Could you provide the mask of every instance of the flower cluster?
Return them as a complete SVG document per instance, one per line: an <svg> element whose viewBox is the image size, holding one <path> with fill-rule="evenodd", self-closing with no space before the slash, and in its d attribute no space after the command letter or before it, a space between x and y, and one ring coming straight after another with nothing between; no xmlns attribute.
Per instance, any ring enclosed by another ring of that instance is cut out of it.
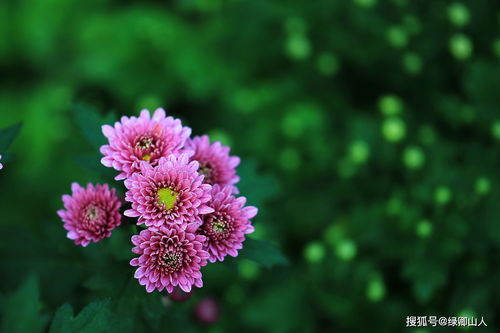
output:
<svg viewBox="0 0 500 333"><path fill-rule="evenodd" d="M112 126L104 125L102 130L109 143L99 149L103 155L101 162L104 166L113 168L119 172L115 179L123 180L126 190L125 199L131 207L123 212L126 217L137 218L137 224L146 228L132 238L133 247L132 252L138 255L129 263L136 267L135 276L148 292L155 290L172 292L176 286L188 293L193 286L202 287L201 268L209 262L223 261L226 255L236 257L243 246L245 235L255 231L250 221L257 213L257 207L245 206L246 198L234 196L239 193L236 185L239 180L235 169L241 161L238 157L230 156L230 149L219 142L211 143L208 136L190 138L191 129L183 126L180 120L165 116L164 109L157 109L152 116L148 110L142 110L139 117L123 117ZM112 229L120 224L119 203L114 191L110 191L107 185L94 187L90 185L85 189L73 184L73 196L62 196L66 210L58 211L65 224L69 237L77 244L85 246L91 241L97 241L110 235Z"/></svg>

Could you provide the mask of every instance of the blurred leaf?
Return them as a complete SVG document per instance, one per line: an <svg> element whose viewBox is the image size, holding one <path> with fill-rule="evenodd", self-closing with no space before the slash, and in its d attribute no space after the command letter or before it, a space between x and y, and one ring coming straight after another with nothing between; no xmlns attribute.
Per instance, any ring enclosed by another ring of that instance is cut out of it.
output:
<svg viewBox="0 0 500 333"><path fill-rule="evenodd" d="M66 330L68 326L67 321L68 323L68 318L72 318L73 316L73 310L70 304L65 303L57 310L51 325L50 329L50 333L66 332L64 331Z"/></svg>
<svg viewBox="0 0 500 333"><path fill-rule="evenodd" d="M59 308L56 313L49 332L52 333L80 332L96 333L103 332L108 332L110 313L110 299L106 300L102 300L93 302L87 306L75 317L73 317L73 311L71 305L65 304Z"/></svg>
<svg viewBox="0 0 500 333"><path fill-rule="evenodd" d="M274 177L266 174L259 173L257 169L257 162L254 160L243 160L241 164L238 168L238 174L241 180L237 185L241 195L246 197L249 204L260 207L263 203L272 198L278 193L280 188L278 180Z"/></svg>
<svg viewBox="0 0 500 333"><path fill-rule="evenodd" d="M0 161L0 162L4 163L2 162L8 162L12 160L14 156L14 154L2 153L2 157Z"/></svg>
<svg viewBox="0 0 500 333"><path fill-rule="evenodd" d="M238 259L230 256L226 256L223 262L226 267L232 271L236 273L239 271Z"/></svg>
<svg viewBox="0 0 500 333"><path fill-rule="evenodd" d="M420 272L421 274L418 279L414 282L413 287L413 291L415 296L420 303L426 303L430 301L438 289L444 285L446 281L445 276L438 271L428 270L430 271Z"/></svg>
<svg viewBox="0 0 500 333"><path fill-rule="evenodd" d="M108 332L125 333L138 331L137 326L138 322L137 318L139 311L140 302L145 293L144 289L137 281L130 272L128 276L128 280L125 285L123 290L119 294L118 298L113 301L113 315Z"/></svg>
<svg viewBox="0 0 500 333"><path fill-rule="evenodd" d="M167 327L170 332L196 333L201 331L195 326L195 322L193 319L192 314L187 307L183 306L188 304L179 304L176 306L171 306L165 310L165 317L164 315L162 321L160 324L160 328ZM165 332L161 328L158 332Z"/></svg>
<svg viewBox="0 0 500 333"><path fill-rule="evenodd" d="M75 103L72 108L72 110L75 120L79 127L83 135L87 140L94 148L98 149L107 142L102 132L102 126L105 124L110 124L114 122L115 117L113 113L109 113L105 116L101 115L94 107L85 104L79 103Z"/></svg>
<svg viewBox="0 0 500 333"><path fill-rule="evenodd" d="M128 279L129 279L128 272L125 268L118 264L116 265L106 265L102 263L99 265L100 269L94 271L94 273L91 277L84 281L83 285L90 290L99 292L106 295L114 295L118 292L117 289L125 287Z"/></svg>
<svg viewBox="0 0 500 333"><path fill-rule="evenodd" d="M134 277L132 272L127 273L128 280L124 286L120 288L121 284L115 285L115 288L119 288L118 297L112 301L112 310L113 314L110 320L108 333L116 332L117 333L135 332L146 331L143 327L145 322L150 327L155 329L159 327L160 322L165 313L164 308L161 302L159 293L147 293L144 287L140 285Z"/></svg>
<svg viewBox="0 0 500 333"><path fill-rule="evenodd" d="M131 233L129 232L129 228L125 228L125 227L115 229L112 236L109 240L108 245L107 243L107 248L111 255L115 257L117 260L126 262L128 268L128 262L134 257L134 253L130 249L131 245L130 244Z"/></svg>
<svg viewBox="0 0 500 333"><path fill-rule="evenodd" d="M16 124L0 130L0 153L5 152L9 147L12 143L15 138L19 133L21 129L22 125L22 123L17 123L19 124Z"/></svg>
<svg viewBox="0 0 500 333"><path fill-rule="evenodd" d="M252 298L245 302L242 313L245 322L251 322L256 331L262 331L278 333L297 332L319 332L323 330L314 330L314 324L311 320L310 312L315 308L314 305L310 306L302 306L307 302L307 298L303 296L303 291L301 281L298 281L291 277L264 291L255 292ZM300 313L300 321L293 318L290 319L290 314L297 314ZM325 331L330 332L335 331L326 329Z"/></svg>
<svg viewBox="0 0 500 333"><path fill-rule="evenodd" d="M284 265L288 264L288 260L282 253L280 250L270 243L266 241L251 238L247 238L244 244L243 248L240 252L240 255L244 258L251 260L267 268L270 268L276 265Z"/></svg>
<svg viewBox="0 0 500 333"><path fill-rule="evenodd" d="M100 160L102 156L97 153L90 153L92 154L87 154L74 157L75 162L82 167L91 171L106 178L113 179L116 173L113 169L108 168L101 164Z"/></svg>
<svg viewBox="0 0 500 333"><path fill-rule="evenodd" d="M2 332L6 333L10 333L14 332L19 333L34 333L42 331L46 323L48 318L40 313L41 305L39 298L39 290L37 281L35 277L31 276L20 286L18 290L8 297L3 302L3 309Z"/></svg>
<svg viewBox="0 0 500 333"><path fill-rule="evenodd" d="M166 310L161 301L161 295L158 293L145 293L143 290L141 298L141 312L143 317L149 325L155 330L159 328L162 319L165 315ZM134 278L134 283L138 284Z"/></svg>

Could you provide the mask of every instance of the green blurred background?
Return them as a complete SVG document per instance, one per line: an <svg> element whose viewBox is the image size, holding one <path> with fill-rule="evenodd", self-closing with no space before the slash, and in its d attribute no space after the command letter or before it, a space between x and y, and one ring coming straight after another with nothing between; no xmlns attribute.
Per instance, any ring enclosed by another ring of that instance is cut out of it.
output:
<svg viewBox="0 0 500 333"><path fill-rule="evenodd" d="M499 207L500 127L500 3L494 0L448 1L373 0L315 1L213 0L86 0L3 0L0 4L0 128L22 121L23 129L8 152L14 155L0 173L0 301L3 332L44 332L61 304L70 303L76 313L96 299L110 299L103 331L194 332L405 332L406 316L484 316L487 325L480 332L498 332L500 300L500 216ZM246 259L208 266L203 270L205 286L186 303L162 305L160 295L148 295L130 279L134 271L128 265L131 229L124 227L107 240L84 249L70 243L55 212L62 207L60 196L70 191L70 182L108 182L111 174L98 165L99 128L89 125L162 106L192 128L195 135L206 133L232 147L232 153L241 156L241 193L259 208L255 237L275 243L291 262L268 269ZM210 295L220 303L221 317L213 326L198 324L190 312L197 301ZM455 331L460 329L426 328L411 332ZM87 103L88 109L73 107L74 103Z"/></svg>

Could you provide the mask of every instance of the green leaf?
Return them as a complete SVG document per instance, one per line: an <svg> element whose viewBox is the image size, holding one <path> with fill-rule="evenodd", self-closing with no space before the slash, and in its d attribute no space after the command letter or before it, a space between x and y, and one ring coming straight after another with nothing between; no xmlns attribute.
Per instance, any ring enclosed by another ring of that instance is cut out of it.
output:
<svg viewBox="0 0 500 333"><path fill-rule="evenodd" d="M19 133L21 129L23 123L19 123L0 130L0 153L5 152L9 147L12 143L15 138Z"/></svg>
<svg viewBox="0 0 500 333"><path fill-rule="evenodd" d="M142 316L151 328L158 330L160 326L161 321L165 314L166 310L161 301L161 295L158 293L146 293L144 291L141 297L141 310ZM139 283L133 281L137 284Z"/></svg>
<svg viewBox="0 0 500 333"><path fill-rule="evenodd" d="M48 318L40 313L41 305L39 298L39 290L37 280L33 277L29 277L19 288L18 290L4 300L3 305L3 311L2 332L6 333L10 333L14 332L19 333L34 333L43 331Z"/></svg>
<svg viewBox="0 0 500 333"><path fill-rule="evenodd" d="M110 332L122 333L133 332L135 331L135 325L137 322L138 304L140 295L138 285L134 278L130 278L125 289L119 297L114 303L114 313L113 320L111 323L111 327Z"/></svg>
<svg viewBox="0 0 500 333"><path fill-rule="evenodd" d="M165 308L161 302L161 293L146 293L144 287L140 285L134 277L132 272L127 272L128 281L124 283L116 283L119 277L112 278L108 276L103 277L103 280L110 281L115 281L114 286L117 296L113 298L111 305L112 314L108 322L108 328L107 333L123 333L144 331L141 327L147 324L150 329L156 330L160 328L160 324L165 315Z"/></svg>
<svg viewBox="0 0 500 333"><path fill-rule="evenodd" d="M259 207L265 202L274 197L278 193L280 188L278 180L274 177L266 174L259 173L257 169L257 162L254 160L244 160L238 168L238 173L241 180L237 185L241 194L247 198L249 204Z"/></svg>
<svg viewBox="0 0 500 333"><path fill-rule="evenodd" d="M230 256L226 256L223 262L225 266L233 272L238 273L239 271L239 267L237 259Z"/></svg>
<svg viewBox="0 0 500 333"><path fill-rule="evenodd" d="M110 300L109 299L105 300L97 301L91 303L81 311L75 319L73 327L75 332L107 332L110 314Z"/></svg>
<svg viewBox="0 0 500 333"><path fill-rule="evenodd" d="M242 306L241 317L243 321L254 323L255 330L260 331L267 331L275 333L298 332L309 332L320 331L312 328L311 318L311 314L314 310L314 307L303 306L304 300L303 291L300 280L291 277L278 284L263 291L255 292L245 302ZM301 319L291 318L289 314L297 314L300 313Z"/></svg>
<svg viewBox="0 0 500 333"><path fill-rule="evenodd" d="M276 265L284 265L288 264L287 258L283 255L281 251L273 245L267 241L250 238L247 238L243 245L243 249L240 251L240 255L244 258L251 260L267 268L270 268Z"/></svg>
<svg viewBox="0 0 500 333"><path fill-rule="evenodd" d="M73 311L71 305L65 304L59 308L55 315L54 319L50 328L50 333L57 333L74 332L91 333L108 332L108 329L110 320L110 299L92 302L88 305L75 317L73 317Z"/></svg>
<svg viewBox="0 0 500 333"><path fill-rule="evenodd" d="M115 169L108 168L101 164L101 158L102 156L96 153L90 153L92 154L87 154L76 156L74 158L75 163L84 168L90 171L95 173L100 176L113 180L116 175Z"/></svg>
<svg viewBox="0 0 500 333"><path fill-rule="evenodd" d="M4 163L8 162L12 160L14 156L13 154L3 153L2 152L2 157L0 161L0 162Z"/></svg>
<svg viewBox="0 0 500 333"><path fill-rule="evenodd" d="M102 125L107 124L111 124L115 119L115 115L112 113L103 116L98 110L91 106L80 103L75 103L72 108L72 110L75 120L83 135L93 147L99 149L102 145L106 144L106 139L102 133Z"/></svg>
<svg viewBox="0 0 500 333"><path fill-rule="evenodd" d="M414 281L413 286L413 292L416 298L420 303L424 304L430 301L438 289L446 283L446 279L445 275L438 271L430 271L424 272L418 272L419 277Z"/></svg>
<svg viewBox="0 0 500 333"><path fill-rule="evenodd" d="M64 332L66 326L67 327L68 326L68 322L73 318L73 310L70 304L65 303L57 310L51 325L50 329L50 333L55 333Z"/></svg>

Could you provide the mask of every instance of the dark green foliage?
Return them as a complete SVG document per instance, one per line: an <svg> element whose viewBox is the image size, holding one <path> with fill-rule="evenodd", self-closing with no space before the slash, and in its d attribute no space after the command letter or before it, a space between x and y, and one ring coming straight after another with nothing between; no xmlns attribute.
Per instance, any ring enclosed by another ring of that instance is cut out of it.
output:
<svg viewBox="0 0 500 333"><path fill-rule="evenodd" d="M102 126L106 124L109 125L113 125L116 120L114 113L109 113L105 116L101 115L97 109L89 105L82 103L73 103L72 108L73 117L82 135L93 148L93 152L86 154L78 154L74 159L78 165L95 173L105 179L111 181L117 173L115 171L103 166L100 161L102 157L98 149L103 145L106 144L107 140L102 133Z"/></svg>
<svg viewBox="0 0 500 333"><path fill-rule="evenodd" d="M111 180L116 176L117 172L109 168L104 167L101 162L102 155L96 153L84 154L75 157L74 160L77 165L105 178Z"/></svg>
<svg viewBox="0 0 500 333"><path fill-rule="evenodd" d="M105 124L112 124L116 121L115 117L112 113L108 113L106 116L102 116L95 108L81 103L74 103L72 109L76 122L87 141L97 150L106 143L106 138L103 136L101 127Z"/></svg>
<svg viewBox="0 0 500 333"><path fill-rule="evenodd" d="M21 0L0 2L0 130L0 153L5 167L0 172L0 283L1 327L13 333L17 327L34 333L72 325L88 306L105 308L100 323L107 322L108 331L139 332L402 332L407 315L454 316L465 313L484 317L488 325L481 332L498 332L500 312L500 214L498 208L500 200L500 70L499 1L488 0L460 1L363 0L329 1L201 0L134 1ZM195 135L206 134L231 146L231 153L241 157L239 190L260 211L254 220L256 233L246 240L241 256L204 267L204 287L185 303L171 303L159 293L149 294L132 278L130 237L138 231L128 218L111 239L81 249L69 241L55 212L62 207L60 196L70 191L70 183L109 182L123 195L122 184L113 181L116 172L100 165L99 146L105 142L100 126L115 122L120 115L137 115L140 109L163 107L192 128ZM194 321L191 308L205 296L215 297L221 305L221 320L211 328ZM26 311L13 311L7 304L18 301ZM35 282L23 282L34 273L39 279L40 295ZM430 327L419 333L449 330Z"/></svg>
<svg viewBox="0 0 500 333"><path fill-rule="evenodd" d="M35 277L31 276L22 283L16 291L6 297L2 302L2 318L1 331L5 333L15 332L22 333L32 333L43 332L48 316L42 312L42 305L39 298L40 297L38 283Z"/></svg>
<svg viewBox="0 0 500 333"><path fill-rule="evenodd" d="M265 267L270 268L275 265L280 265L287 264L287 260L281 252L269 242L248 237L244 244L244 248L240 252L241 257L254 261Z"/></svg>
<svg viewBox="0 0 500 333"><path fill-rule="evenodd" d="M21 129L23 123L19 123L3 129L0 129L0 153L2 153L6 151L12 143L15 138L19 133Z"/></svg>
<svg viewBox="0 0 500 333"><path fill-rule="evenodd" d="M102 301L97 301L93 302L87 306L76 316L73 315L73 310L71 306L67 304L62 305L56 312L50 328L49 333L81 332L92 333L109 332L110 328L110 300L104 300Z"/></svg>
<svg viewBox="0 0 500 333"><path fill-rule="evenodd" d="M238 186L241 193L247 197L247 204L259 207L265 202L276 195L279 190L279 184L274 177L257 172L257 164L255 160L243 160L241 166L238 167L238 174L241 180Z"/></svg>

